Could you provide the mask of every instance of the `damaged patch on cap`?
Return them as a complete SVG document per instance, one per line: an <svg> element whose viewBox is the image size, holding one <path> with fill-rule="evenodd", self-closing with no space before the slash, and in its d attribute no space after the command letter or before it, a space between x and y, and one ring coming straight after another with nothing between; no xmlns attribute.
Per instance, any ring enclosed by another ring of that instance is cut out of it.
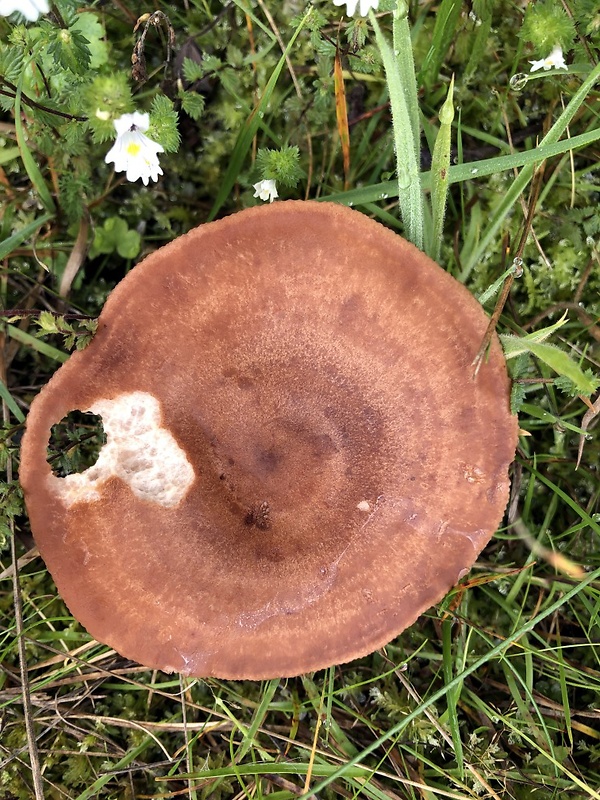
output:
<svg viewBox="0 0 600 800"><path fill-rule="evenodd" d="M186 495L194 480L195 473L185 454L169 431L163 427L159 402L153 395L145 392L133 392L120 395L113 399L103 399L95 402L86 410L101 416L107 440L95 464L84 472L69 475L63 478L51 476L55 488L67 507L82 502L93 502L100 499L100 488L110 477L117 477L127 484L136 497L170 508L179 504Z"/></svg>

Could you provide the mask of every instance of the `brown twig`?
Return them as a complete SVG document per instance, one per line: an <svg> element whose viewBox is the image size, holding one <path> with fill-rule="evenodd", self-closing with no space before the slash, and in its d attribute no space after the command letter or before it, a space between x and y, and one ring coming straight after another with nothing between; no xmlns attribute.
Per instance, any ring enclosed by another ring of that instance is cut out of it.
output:
<svg viewBox="0 0 600 800"><path fill-rule="evenodd" d="M88 117L84 116L78 116L47 107L33 100L23 93L21 95L22 104L38 109L47 113L62 117L62 118L77 121L87 121ZM0 77L0 85L6 86L11 91L6 91L0 88L0 94L12 98L16 97L17 87L5 78Z"/></svg>
<svg viewBox="0 0 600 800"><path fill-rule="evenodd" d="M59 297L66 298L69 293L73 282L85 258L88 248L88 237L90 225L89 220L89 214L82 217L77 237L72 250L70 254L61 279L59 289Z"/></svg>
<svg viewBox="0 0 600 800"><path fill-rule="evenodd" d="M16 308L12 309L5 309L0 312L0 319L5 318L18 317L23 318L40 316L43 312L42 310L38 310L21 308ZM75 320L92 320L97 318L93 316L72 313L62 314L56 313L56 316L60 316L66 320L70 319Z"/></svg>

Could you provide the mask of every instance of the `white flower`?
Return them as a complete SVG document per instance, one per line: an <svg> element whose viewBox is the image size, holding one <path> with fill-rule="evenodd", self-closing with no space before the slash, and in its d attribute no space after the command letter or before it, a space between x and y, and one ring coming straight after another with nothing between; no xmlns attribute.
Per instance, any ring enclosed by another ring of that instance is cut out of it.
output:
<svg viewBox="0 0 600 800"><path fill-rule="evenodd" d="M546 58L536 61L530 61L531 67L529 72L534 72L541 69L547 71L552 68L568 70L568 66L565 62L561 46L557 44Z"/></svg>
<svg viewBox="0 0 600 800"><path fill-rule="evenodd" d="M44 14L49 12L49 7L48 0L0 0L0 15L7 16L15 12L19 12L29 21L33 21L37 20L40 14Z"/></svg>
<svg viewBox="0 0 600 800"><path fill-rule="evenodd" d="M254 197L258 197L264 202L268 201L272 203L274 199L278 197L278 194L275 180L263 180L254 184L253 187L255 190Z"/></svg>
<svg viewBox="0 0 600 800"><path fill-rule="evenodd" d="M339 6L346 5L347 9L346 12L347 16L354 16L359 0L333 0L335 6ZM367 16L370 9L378 10L379 0L360 0L360 16Z"/></svg>
<svg viewBox="0 0 600 800"><path fill-rule="evenodd" d="M141 178L145 186L150 178L155 182L163 172L159 165L157 154L165 151L163 147L149 138L144 133L149 127L149 115L136 112L132 114L125 114L112 122L117 132L117 138L114 145L105 156L105 163L114 162L114 168L116 172L126 171L127 180L134 182Z"/></svg>

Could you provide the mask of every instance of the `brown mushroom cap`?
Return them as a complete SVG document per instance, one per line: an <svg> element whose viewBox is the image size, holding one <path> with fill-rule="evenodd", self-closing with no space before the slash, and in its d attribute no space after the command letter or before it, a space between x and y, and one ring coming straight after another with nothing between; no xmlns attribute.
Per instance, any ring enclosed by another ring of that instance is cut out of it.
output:
<svg viewBox="0 0 600 800"><path fill-rule="evenodd" d="M20 475L36 542L68 607L94 637L147 666L197 676L258 679L294 675L360 657L387 643L448 591L470 567L501 521L508 494L508 469L516 445L517 421L509 412L509 382L501 349L496 339L476 381L471 366L488 322L483 310L465 288L405 240L360 213L333 204L291 201L251 209L195 229L146 258L114 289L101 315L97 334L86 350L74 353L33 402L23 443ZM51 427L73 409L127 410L138 398L155 404L138 445L124 427L114 434L113 466L104 471L96 465L91 492L69 497L45 460ZM132 488L137 469L144 484L142 451L149 452L154 476L139 493ZM178 496L153 495L156 479L182 488ZM157 457L147 442L155 433Z"/></svg>

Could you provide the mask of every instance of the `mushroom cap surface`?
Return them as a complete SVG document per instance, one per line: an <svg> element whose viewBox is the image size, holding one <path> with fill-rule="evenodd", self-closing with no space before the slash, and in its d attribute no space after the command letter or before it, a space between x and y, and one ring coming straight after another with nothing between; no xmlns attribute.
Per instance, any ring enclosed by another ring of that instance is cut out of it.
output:
<svg viewBox="0 0 600 800"><path fill-rule="evenodd" d="M475 381L472 364L489 320L478 303L462 285L404 239L356 211L329 203L289 201L250 209L196 228L145 258L112 292L101 314L96 335L87 349L73 354L33 401L23 440L20 474L35 541L69 609L96 639L148 667L194 675L246 680L290 676L354 659L386 644L438 600L465 574L500 523L508 499L508 470L517 442L517 419L509 412L509 381L501 348L495 339ZM108 441L96 465L73 479L55 477L45 458L51 427L73 410L96 410L103 418Z"/></svg>

